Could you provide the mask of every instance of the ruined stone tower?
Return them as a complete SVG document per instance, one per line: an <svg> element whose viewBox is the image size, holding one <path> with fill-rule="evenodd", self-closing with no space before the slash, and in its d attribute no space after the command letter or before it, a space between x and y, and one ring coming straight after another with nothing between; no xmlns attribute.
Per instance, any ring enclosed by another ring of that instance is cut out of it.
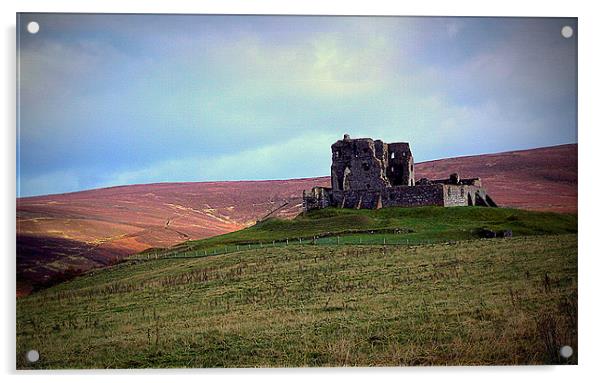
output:
<svg viewBox="0 0 602 383"><path fill-rule="evenodd" d="M414 162L408 143L385 144L381 140L363 139L352 139L346 134L343 139L336 142L331 146L332 152L331 183L333 192L339 192L348 190L377 189L398 185L409 186L414 186Z"/></svg>
<svg viewBox="0 0 602 383"><path fill-rule="evenodd" d="M424 206L428 205L451 206L481 205L486 206L496 206L481 186L481 182L479 178L461 180L457 173L452 174L449 179L439 180L428 180L424 178L415 183L414 160L408 143L404 142L386 144L382 141L369 138L352 139L346 133L342 140L338 140L332 145L331 188L314 187L311 191L303 191L304 207L306 211L329 206L363 208L379 208L389 206Z"/></svg>

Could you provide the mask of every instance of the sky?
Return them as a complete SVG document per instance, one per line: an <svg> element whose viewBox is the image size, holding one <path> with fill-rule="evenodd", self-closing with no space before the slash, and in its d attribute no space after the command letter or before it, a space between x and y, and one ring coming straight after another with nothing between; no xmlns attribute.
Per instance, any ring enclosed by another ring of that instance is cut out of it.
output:
<svg viewBox="0 0 602 383"><path fill-rule="evenodd" d="M352 17L173 15L20 14L18 21L17 197L69 192L118 185L164 182L282 179L330 175L330 145L347 133L354 137L370 137L388 142L409 142L416 161L540 147L577 142L577 19L541 18ZM561 28L568 25L575 31L571 38L562 37ZM39 32L27 33L29 21L39 22Z"/></svg>

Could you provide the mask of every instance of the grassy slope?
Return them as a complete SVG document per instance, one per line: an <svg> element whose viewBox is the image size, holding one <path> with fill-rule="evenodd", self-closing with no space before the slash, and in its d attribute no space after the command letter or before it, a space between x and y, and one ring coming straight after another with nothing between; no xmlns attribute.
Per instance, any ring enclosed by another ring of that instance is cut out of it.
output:
<svg viewBox="0 0 602 383"><path fill-rule="evenodd" d="M123 264L92 273L17 301L17 362L19 368L177 367L244 366L471 364L558 363L557 347L568 343L576 349L577 242L575 216L552 215L497 209L410 209L402 211L390 209L364 212L329 210L291 222L269 221L259 226L208 241L243 241L291 236L292 226L300 234L340 230L413 226L413 235L469 236L476 216L483 217L476 225L504 229L510 224L516 236L510 239L469 240L456 243L413 246L346 246L332 247L300 245L253 250L212 257L185 259L171 259ZM21 355L33 347L43 356L37 365L27 365ZM545 235L517 237L516 233ZM214 246L204 240L195 246ZM576 363L576 354L569 362Z"/></svg>
<svg viewBox="0 0 602 383"><path fill-rule="evenodd" d="M420 208L390 208L378 210L329 209L317 210L299 216L293 220L269 219L247 229L198 241L189 241L165 251L170 253L177 252L222 249L228 245L243 245L260 241L267 245L273 241L284 241L288 238L295 243L299 237L308 239L314 236L340 236L340 243L357 244L361 236L363 243L381 243L384 235L389 243L418 243L426 240L433 241L463 240L478 238L477 229L487 228L493 231L511 229L515 236L531 235L577 233L577 216L573 214L565 214L525 211L516 209L471 207L455 207L451 208L431 207ZM400 230L401 234L393 234L395 230ZM157 250L148 250L152 253Z"/></svg>

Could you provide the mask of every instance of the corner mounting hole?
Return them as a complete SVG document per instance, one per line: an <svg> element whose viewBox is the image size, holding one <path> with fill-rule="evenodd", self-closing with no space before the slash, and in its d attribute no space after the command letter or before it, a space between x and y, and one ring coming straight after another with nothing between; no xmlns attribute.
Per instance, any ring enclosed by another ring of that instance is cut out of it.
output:
<svg viewBox="0 0 602 383"><path fill-rule="evenodd" d="M571 357L573 354L573 350L571 346L565 345L560 348L560 354L563 358L567 359Z"/></svg>
<svg viewBox="0 0 602 383"><path fill-rule="evenodd" d="M567 26L562 27L561 31L561 35L565 38L567 38L567 39L572 37L574 32L572 27L567 25Z"/></svg>
<svg viewBox="0 0 602 383"><path fill-rule="evenodd" d="M26 353L25 357L28 362L33 363L37 362L38 361L40 356L38 351L36 350L30 350Z"/></svg>
<svg viewBox="0 0 602 383"><path fill-rule="evenodd" d="M39 23L35 22L36 21L32 21L27 24L27 31L32 34L37 34L40 28Z"/></svg>

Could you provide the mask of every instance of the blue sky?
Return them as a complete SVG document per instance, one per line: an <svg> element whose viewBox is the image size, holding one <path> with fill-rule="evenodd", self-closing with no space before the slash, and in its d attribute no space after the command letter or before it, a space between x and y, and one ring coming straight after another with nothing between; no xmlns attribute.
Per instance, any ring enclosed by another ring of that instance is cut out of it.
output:
<svg viewBox="0 0 602 383"><path fill-rule="evenodd" d="M279 179L329 175L331 144L347 132L354 137L377 137L389 142L409 141L417 161L577 142L576 112L576 68L577 38L564 38L559 31L567 24L577 31L576 19L241 16L21 14L19 27L19 94L17 158L18 196L40 195L127 184L186 181ZM38 34L26 33L26 24L34 19L41 25Z"/></svg>

